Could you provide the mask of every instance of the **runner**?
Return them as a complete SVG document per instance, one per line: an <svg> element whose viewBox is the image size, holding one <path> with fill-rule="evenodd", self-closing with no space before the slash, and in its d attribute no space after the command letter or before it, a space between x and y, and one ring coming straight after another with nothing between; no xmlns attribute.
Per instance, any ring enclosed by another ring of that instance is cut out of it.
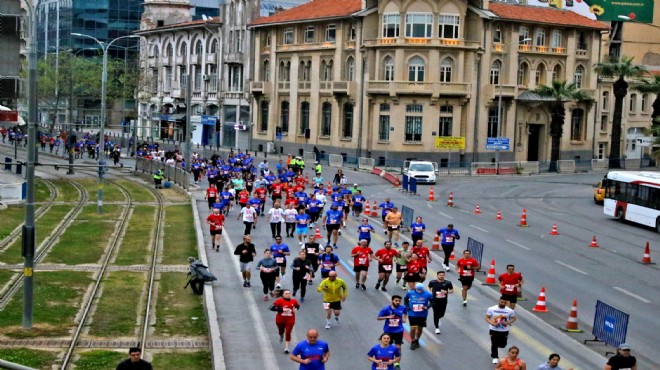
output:
<svg viewBox="0 0 660 370"><path fill-rule="evenodd" d="M398 247L399 234L402 218L402 213L398 211L398 207L392 207L390 212L386 215L385 220L388 226L388 238L391 242L394 236L394 246Z"/></svg>
<svg viewBox="0 0 660 370"><path fill-rule="evenodd" d="M421 263L417 254L411 252L407 265L407 270L405 274L404 280L407 284L409 290L414 290L415 284L421 281L420 272L422 268Z"/></svg>
<svg viewBox="0 0 660 370"><path fill-rule="evenodd" d="M419 274L420 274L420 282L424 282L428 271L427 268L429 262L432 262L432 257L430 252L428 248L423 245L423 240L418 240L416 245L412 247L411 253L416 254L419 258L419 260L421 267Z"/></svg>
<svg viewBox="0 0 660 370"><path fill-rule="evenodd" d="M311 279L311 273L313 272L313 268L310 262L306 258L306 252L302 249L298 254L298 256L293 261L291 267L293 271L292 275L293 287L293 296L295 297L298 290L300 290L301 294L301 303L303 303L305 298L306 293L307 281Z"/></svg>
<svg viewBox="0 0 660 370"><path fill-rule="evenodd" d="M433 297L431 293L424 289L424 285L421 283L417 283L414 290L409 291L404 298L404 303L408 310L410 324L411 350L419 349L419 340L422 336L423 328L426 327L426 322L428 314L428 309L430 308Z"/></svg>
<svg viewBox="0 0 660 370"><path fill-rule="evenodd" d="M363 210L363 206L366 201L366 199L362 194L361 190L357 190L352 197L353 207L353 213L357 220L360 217Z"/></svg>
<svg viewBox="0 0 660 370"><path fill-rule="evenodd" d="M288 354L290 352L289 347L291 339L291 335L295 322L295 312L300 308L300 304L295 299L291 298L291 291L287 289L282 292L282 297L277 299L272 305L271 310L277 312L275 322L278 329L280 344L284 341L285 345L284 353Z"/></svg>
<svg viewBox="0 0 660 370"><path fill-rule="evenodd" d="M309 227L315 227L315 224L318 220L321 210L323 206L323 201L319 200L317 194L315 194L307 201L306 205L307 209L307 213L310 217L311 221Z"/></svg>
<svg viewBox="0 0 660 370"><path fill-rule="evenodd" d="M514 310L517 302L518 294L524 281L521 273L515 271L515 267L512 263L507 266L507 272L500 275L498 279L500 286L502 295L507 302L507 306Z"/></svg>
<svg viewBox="0 0 660 370"><path fill-rule="evenodd" d="M339 319L341 308L342 310L341 303L345 301L348 295L348 290L344 281L337 277L337 271L330 271L328 274L328 278L322 280L317 288L317 292L323 292L323 305L326 312L326 329L330 329L331 325L331 316L334 311L334 314L336 323L339 324L340 319Z"/></svg>
<svg viewBox="0 0 660 370"><path fill-rule="evenodd" d="M272 252L267 248L264 252L264 258L257 263L257 267L260 271L260 278L262 282L263 288L264 297L264 301L268 301L270 292L270 296L273 296L275 287L275 282L276 278L279 274L279 268L275 260L272 256Z"/></svg>
<svg viewBox="0 0 660 370"><path fill-rule="evenodd" d="M216 203L216 199L218 195L218 191L216 187L215 183L211 183L207 189L206 191L205 198L208 202L209 211L210 209L211 211L213 203Z"/></svg>
<svg viewBox="0 0 660 370"><path fill-rule="evenodd" d="M557 364L559 363L561 358L559 354L555 353L551 353L553 354L550 354L547 362L542 364L538 366L537 370L562 370L562 368ZM573 368L572 368L568 370L573 370ZM607 369L610 370L612 369Z"/></svg>
<svg viewBox="0 0 660 370"><path fill-rule="evenodd" d="M506 348L510 325L514 323L517 319L514 310L506 306L506 302L501 296L498 303L498 304L487 309L485 320L489 325L489 331L491 342L491 353L492 363L495 364L499 363L498 356L498 348Z"/></svg>
<svg viewBox="0 0 660 370"><path fill-rule="evenodd" d="M291 254L288 245L282 243L282 236L275 236L275 243L270 246L270 249L277 264L280 267L278 276L276 278L276 288L281 290L280 279L280 273L282 277L286 274L286 256Z"/></svg>
<svg viewBox="0 0 660 370"><path fill-rule="evenodd" d="M608 359L608 363L604 366L604 370L637 370L636 357L631 355L631 347L626 343L621 343L617 348L616 354Z"/></svg>
<svg viewBox="0 0 660 370"><path fill-rule="evenodd" d="M281 223L283 222L284 210L280 206L279 201L276 201L273 206L268 212L271 232L273 238L281 237Z"/></svg>
<svg viewBox="0 0 660 370"><path fill-rule="evenodd" d="M475 275L475 271L479 269L479 264L477 260L471 257L471 253L468 249L463 252L463 257L457 261L456 265L457 271L459 275L459 280L462 284L462 290L463 306L467 306L467 295L468 291L471 287L474 280Z"/></svg>
<svg viewBox="0 0 660 370"><path fill-rule="evenodd" d="M304 241L307 236L309 232L309 224L311 220L310 216L306 213L304 208L299 208L298 213L295 218L296 224L295 232L298 238L300 246L304 245Z"/></svg>
<svg viewBox="0 0 660 370"><path fill-rule="evenodd" d="M514 346L509 348L506 358L500 359L495 368L497 370L526 370L526 362L518 357L520 351L518 347Z"/></svg>
<svg viewBox="0 0 660 370"><path fill-rule="evenodd" d="M365 282L366 282L369 265L371 259L373 259L373 252L368 245L366 240L362 239L357 246L352 249L350 256L354 258L354 262L355 282L356 280L355 288L358 289L361 287L365 292L366 290Z"/></svg>
<svg viewBox="0 0 660 370"><path fill-rule="evenodd" d="M399 255L396 259L396 284L398 285L402 277L404 278L401 288L405 290L406 286L405 275L407 271L408 255L409 244L406 240L402 243L402 247L396 249Z"/></svg>
<svg viewBox="0 0 660 370"><path fill-rule="evenodd" d="M306 252L306 258L312 266L311 276L308 281L308 284L311 285L313 284L313 279L317 270L319 266L319 260L320 244L315 241L315 235L309 235L309 241L305 244L303 248Z"/></svg>
<svg viewBox="0 0 660 370"><path fill-rule="evenodd" d="M230 209L233 204L233 194L229 191L230 187L226 187L220 194L220 202L222 205L226 215L228 213Z"/></svg>
<svg viewBox="0 0 660 370"><path fill-rule="evenodd" d="M398 364L400 357L400 350L395 346L391 344L391 336L387 332L380 335L380 343L371 348L367 355L369 360L372 362L372 370L392 370L396 368L394 364Z"/></svg>
<svg viewBox="0 0 660 370"><path fill-rule="evenodd" d="M259 214L263 216L265 209L265 205L268 193L268 191L266 187L267 185L265 181L265 179L263 183L262 181L259 186L254 190L254 194L261 200L260 208L259 209Z"/></svg>
<svg viewBox="0 0 660 370"><path fill-rule="evenodd" d="M244 235L250 235L253 226L256 227L257 221L257 212L253 209L251 204L248 203L246 207L241 210L237 218L238 219L242 219L244 226L245 226L244 231Z"/></svg>
<svg viewBox="0 0 660 370"><path fill-rule="evenodd" d="M416 245L418 240L423 240L424 234L423 236L425 229L426 231L426 226L423 222L423 220L421 216L417 216L415 221L410 226L411 232L411 236L413 245Z"/></svg>
<svg viewBox="0 0 660 370"><path fill-rule="evenodd" d="M283 216L285 223L285 231L287 237L294 237L294 233L296 229L296 216L298 215L298 211L295 209L294 204L290 203L286 205Z"/></svg>
<svg viewBox="0 0 660 370"><path fill-rule="evenodd" d="M225 220L225 216L220 213L220 209L216 208L213 208L213 213L207 217L206 223L210 225L210 232L211 236L212 248L219 252L220 244L221 237L222 233L223 224Z"/></svg>
<svg viewBox="0 0 660 370"><path fill-rule="evenodd" d="M338 233L339 229L343 222L343 212L339 210L339 206L337 203L333 203L330 210L327 211L322 220L323 227L327 230L327 245L329 246L332 239L332 246L335 250L337 248L337 244Z"/></svg>
<svg viewBox="0 0 660 370"><path fill-rule="evenodd" d="M435 233L440 237L441 245L445 255L444 262L445 267L445 271L450 271L449 262L450 258L455 246L455 241L460 239L460 234L459 236L458 230L454 229L453 224L448 224L446 228L441 228Z"/></svg>
<svg viewBox="0 0 660 370"><path fill-rule="evenodd" d="M445 280L445 271L437 271L437 280L430 281L428 286L434 298L433 301L434 322L435 328L435 334L441 334L440 328L441 324L440 319L444 317L448 300L448 294L453 292L453 284L449 281Z"/></svg>
<svg viewBox="0 0 660 370"><path fill-rule="evenodd" d="M374 255L375 258L378 262L378 281L375 287L376 290L380 289L385 292L387 291L386 286L389 281L390 276L393 270L393 259L399 256L399 254L396 250L392 249L392 244L389 240L384 243L384 248L379 249ZM380 287L382 282L382 288Z"/></svg>
<svg viewBox="0 0 660 370"><path fill-rule="evenodd" d="M383 332L390 335L391 340L400 351L403 343L404 325L408 320L408 312L406 307L401 305L402 297L398 295L393 295L391 299L391 304L384 307L378 314L378 320L385 320ZM394 363L394 368L398 370L399 366L400 359Z"/></svg>
<svg viewBox="0 0 660 370"><path fill-rule="evenodd" d="M243 280L243 287L251 287L251 265L256 255L255 245L251 242L251 238L249 235L245 235L241 244L237 245L233 255L239 255L240 269Z"/></svg>
<svg viewBox="0 0 660 370"><path fill-rule="evenodd" d="M395 205L391 202L389 197L387 197L384 202L378 205L379 208L382 208L381 215L382 223L383 221L384 234L388 234L388 226L386 222L386 217L387 213L389 213L394 206Z"/></svg>
<svg viewBox="0 0 660 370"><path fill-rule="evenodd" d="M367 218L363 218L361 223L358 227L358 240L363 240L361 239L367 240L367 245L370 245L371 239L371 233L375 233L375 230L373 226L368 223L368 219Z"/></svg>
<svg viewBox="0 0 660 370"><path fill-rule="evenodd" d="M329 360L330 352L328 344L325 342L318 340L318 332L313 329L308 329L306 336L306 340L298 343L294 348L290 356L290 359L295 362L300 364L299 370L325 370L325 364Z"/></svg>
<svg viewBox="0 0 660 370"><path fill-rule="evenodd" d="M333 253L333 248L329 245L325 247L325 252L318 256L319 265L321 270L321 277L324 279L328 277L330 272L335 270L336 266L339 264L339 260L338 256Z"/></svg>

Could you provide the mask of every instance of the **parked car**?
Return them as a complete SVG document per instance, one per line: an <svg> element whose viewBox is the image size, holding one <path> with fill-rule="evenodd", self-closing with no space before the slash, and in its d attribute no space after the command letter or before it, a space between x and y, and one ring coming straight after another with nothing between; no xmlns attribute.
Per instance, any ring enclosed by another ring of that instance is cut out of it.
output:
<svg viewBox="0 0 660 370"><path fill-rule="evenodd" d="M432 162L428 161L410 161L407 168L403 173L411 178L415 178L418 184L424 183L429 184L435 184L436 182L437 171L434 166Z"/></svg>

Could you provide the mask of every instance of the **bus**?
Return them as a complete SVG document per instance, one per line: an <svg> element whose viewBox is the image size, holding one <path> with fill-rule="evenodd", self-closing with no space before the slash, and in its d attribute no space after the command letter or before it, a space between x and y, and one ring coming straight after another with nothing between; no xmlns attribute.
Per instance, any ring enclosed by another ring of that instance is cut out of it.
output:
<svg viewBox="0 0 660 370"><path fill-rule="evenodd" d="M605 192L604 207L604 214L613 217L617 218L621 221L628 221L655 228L660 234L660 172L643 172L611 171L605 176L604 183Z"/></svg>

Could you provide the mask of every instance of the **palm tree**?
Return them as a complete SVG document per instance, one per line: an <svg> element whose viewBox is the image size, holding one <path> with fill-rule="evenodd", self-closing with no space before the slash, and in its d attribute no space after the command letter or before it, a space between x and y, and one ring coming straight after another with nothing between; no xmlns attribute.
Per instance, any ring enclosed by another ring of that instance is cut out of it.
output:
<svg viewBox="0 0 660 370"><path fill-rule="evenodd" d="M652 105L653 111L651 117L653 126L660 126L660 75L654 75L652 79L643 78L637 80L639 84L633 86L632 89L639 92L647 94L655 94L656 97Z"/></svg>
<svg viewBox="0 0 660 370"><path fill-rule="evenodd" d="M551 86L542 85L537 87L534 92L543 97L550 97L554 99L551 108L551 123L550 127L551 145L551 153L549 171L553 172L557 172L557 161L559 160L561 139L563 132L563 126L566 114L564 104L568 101L583 101L591 99L585 92L578 90L576 83L569 83L562 81L553 80Z"/></svg>
<svg viewBox="0 0 660 370"><path fill-rule="evenodd" d="M642 66L632 64L633 57L621 57L620 59L612 58L607 62L597 63L594 67L595 72L604 77L613 78L618 78L613 85L613 91L615 98L615 102L612 129L610 146L609 163L609 168L621 168L620 158L621 156L621 141L622 131L621 127L624 97L626 97L628 88L628 83L624 80L629 77L638 77L646 73L646 69Z"/></svg>

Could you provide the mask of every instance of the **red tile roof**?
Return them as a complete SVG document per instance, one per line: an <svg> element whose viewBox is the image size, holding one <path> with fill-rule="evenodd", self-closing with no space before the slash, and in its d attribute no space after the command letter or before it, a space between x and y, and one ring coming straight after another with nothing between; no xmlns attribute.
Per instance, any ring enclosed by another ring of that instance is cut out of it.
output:
<svg viewBox="0 0 660 370"><path fill-rule="evenodd" d="M296 7L280 11L273 15L256 19L251 25L263 25L279 23L287 23L300 21L342 17L348 16L361 10L361 0L314 0Z"/></svg>
<svg viewBox="0 0 660 370"><path fill-rule="evenodd" d="M489 2L489 10L502 18L509 20L547 24L588 28L601 29L608 29L610 28L603 22L590 19L572 11L547 7L528 6L524 5L510 4L498 2Z"/></svg>

